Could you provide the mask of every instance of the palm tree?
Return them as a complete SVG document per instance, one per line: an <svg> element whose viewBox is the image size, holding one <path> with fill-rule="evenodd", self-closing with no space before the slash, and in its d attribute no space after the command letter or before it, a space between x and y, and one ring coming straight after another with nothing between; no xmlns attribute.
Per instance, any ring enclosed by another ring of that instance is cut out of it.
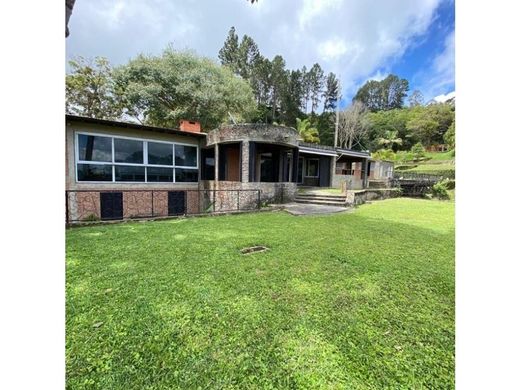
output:
<svg viewBox="0 0 520 390"><path fill-rule="evenodd" d="M296 117L296 128L300 136L304 142L314 143L318 143L320 142L318 130L314 127L312 127L309 119L302 120Z"/></svg>
<svg viewBox="0 0 520 390"><path fill-rule="evenodd" d="M402 145L402 139L398 137L398 132L396 131L386 131L384 135L384 137L380 137L378 140L378 144L383 146L388 149L392 149L394 145L394 144L401 145Z"/></svg>

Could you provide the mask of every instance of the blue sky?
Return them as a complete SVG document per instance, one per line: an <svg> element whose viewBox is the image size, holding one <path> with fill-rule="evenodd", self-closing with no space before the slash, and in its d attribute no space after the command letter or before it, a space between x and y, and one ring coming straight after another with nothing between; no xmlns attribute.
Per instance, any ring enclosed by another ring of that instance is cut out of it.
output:
<svg viewBox="0 0 520 390"><path fill-rule="evenodd" d="M410 90L419 89L427 100L454 92L454 0L260 0L254 5L244 0L77 0L69 25L71 34L66 40L67 58L78 56L93 57L98 55L107 57L113 65L122 64L139 54L159 54L170 42L177 49L190 49L215 60L231 26L235 26L239 35L247 34L256 41L263 55L271 58L278 54L284 56L288 68L311 67L316 61L328 72L332 71L341 78L343 101L347 104L360 86L369 79L382 79L391 72L410 81Z"/></svg>

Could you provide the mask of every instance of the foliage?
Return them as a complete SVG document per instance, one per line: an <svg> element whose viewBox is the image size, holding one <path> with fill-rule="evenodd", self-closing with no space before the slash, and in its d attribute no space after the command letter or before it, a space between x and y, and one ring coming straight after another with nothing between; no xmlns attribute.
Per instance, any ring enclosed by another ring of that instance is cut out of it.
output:
<svg viewBox="0 0 520 390"><path fill-rule="evenodd" d="M418 90L414 90L410 96L408 100L409 100L409 105L410 107L421 106L424 104L424 98L422 93Z"/></svg>
<svg viewBox="0 0 520 390"><path fill-rule="evenodd" d="M394 161L396 157L396 155L394 151L390 149L381 149L371 154L373 159L379 160Z"/></svg>
<svg viewBox="0 0 520 390"><path fill-rule="evenodd" d="M331 111L335 110L337 103L340 90L340 85L338 79L334 73L330 72L327 77L326 82L326 86L325 90L323 94L324 102L324 106L323 111Z"/></svg>
<svg viewBox="0 0 520 390"><path fill-rule="evenodd" d="M389 149L393 149L394 145L402 145L402 139L398 136L398 132L396 131L386 131L383 137L378 138L378 144L385 147Z"/></svg>
<svg viewBox="0 0 520 390"><path fill-rule="evenodd" d="M147 56L141 55L117 69L116 76L117 83L129 103L129 114L137 114L144 123L160 126L176 127L180 119L188 118L199 121L204 129L213 129L229 119L229 113L239 120L244 120L251 116L255 108L252 91L248 83L239 78L235 77L229 69L217 65L209 59L199 57L189 52L178 52L169 47L159 56Z"/></svg>
<svg viewBox="0 0 520 390"><path fill-rule="evenodd" d="M100 220L98 216L96 214L92 213L90 214L81 220L84 221L98 221Z"/></svg>
<svg viewBox="0 0 520 390"><path fill-rule="evenodd" d="M445 179L435 183L432 187L432 196L441 200L446 200L450 198L448 192L448 183L449 179Z"/></svg>
<svg viewBox="0 0 520 390"><path fill-rule="evenodd" d="M316 143L320 142L318 130L314 126L313 128L309 119L300 120L302 119L296 117L296 128L299 134L302 138L304 142Z"/></svg>
<svg viewBox="0 0 520 390"><path fill-rule="evenodd" d="M455 148L455 121L453 121L443 137L444 140L450 150L454 150Z"/></svg>
<svg viewBox="0 0 520 390"><path fill-rule="evenodd" d="M66 112L70 114L103 119L116 119L120 117L123 111L122 104L122 97L115 87L113 80L113 71L107 59L102 57L97 57L93 60L88 60L82 57L68 61L72 72L66 76Z"/></svg>
<svg viewBox="0 0 520 390"><path fill-rule="evenodd" d="M409 82L405 79L401 79L395 75L391 74L381 81L369 80L358 90L352 101L358 100L365 104L370 111L388 110L402 108L404 104L404 99L407 95L407 91L409 90Z"/></svg>
<svg viewBox="0 0 520 390"><path fill-rule="evenodd" d="M426 155L426 150L423 145L419 142L412 147L411 152L413 156L413 160L418 160L425 157Z"/></svg>
<svg viewBox="0 0 520 390"><path fill-rule="evenodd" d="M454 202L398 198L361 206L356 212L298 218L282 213L265 212L254 214L84 227L66 231L66 387L70 389L181 389L214 388L247 389L328 388L361 390L376 389L454 389L455 326ZM240 249L258 244L270 247L269 251L248 256L240 255Z"/></svg>

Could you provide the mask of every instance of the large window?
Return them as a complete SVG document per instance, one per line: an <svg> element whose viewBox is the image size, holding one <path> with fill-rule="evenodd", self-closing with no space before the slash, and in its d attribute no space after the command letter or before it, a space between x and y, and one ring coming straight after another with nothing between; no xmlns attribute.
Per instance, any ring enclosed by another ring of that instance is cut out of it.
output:
<svg viewBox="0 0 520 390"><path fill-rule="evenodd" d="M76 169L78 182L150 182L161 183L184 182L198 182L198 147L189 145L110 136L78 133L76 137Z"/></svg>

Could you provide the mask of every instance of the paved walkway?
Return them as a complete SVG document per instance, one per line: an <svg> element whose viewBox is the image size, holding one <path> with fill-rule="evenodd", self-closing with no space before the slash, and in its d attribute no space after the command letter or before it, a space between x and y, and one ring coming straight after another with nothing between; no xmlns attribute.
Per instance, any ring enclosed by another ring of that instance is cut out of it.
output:
<svg viewBox="0 0 520 390"><path fill-rule="evenodd" d="M296 203L288 203L283 205L283 208L288 212L293 215L315 215L328 214L342 212L349 212L353 210L352 208L341 207L337 206L323 205L312 204Z"/></svg>

